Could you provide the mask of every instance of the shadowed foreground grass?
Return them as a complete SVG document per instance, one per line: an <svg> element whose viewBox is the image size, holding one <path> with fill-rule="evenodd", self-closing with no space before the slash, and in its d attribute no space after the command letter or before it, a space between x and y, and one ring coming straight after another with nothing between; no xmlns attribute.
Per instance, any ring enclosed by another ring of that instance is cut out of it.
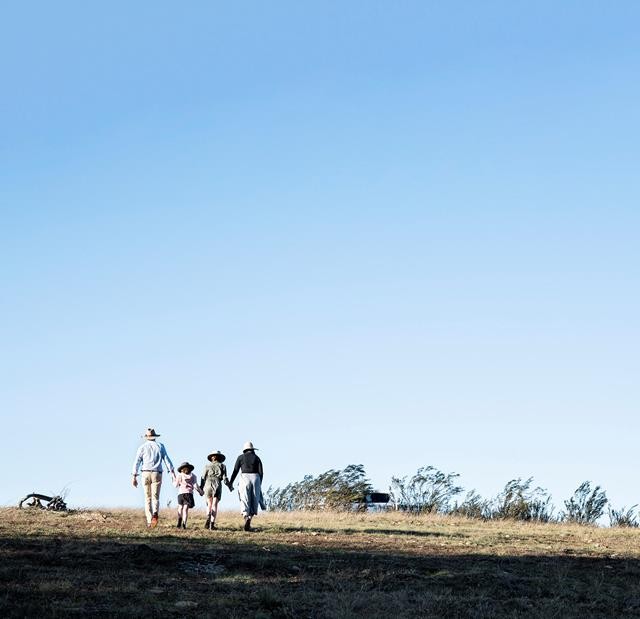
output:
<svg viewBox="0 0 640 619"><path fill-rule="evenodd" d="M204 514L195 510L187 530L174 529L173 511L164 510L157 530L146 530L140 510L53 512L0 508L0 612L3 617L46 616L96 616L343 617L369 616L424 617L605 617L640 616L640 530L604 529L553 524L487 523L443 517L414 517L404 514L266 513L255 519L256 532L241 532L241 517L232 513L222 513L217 531L203 530Z"/></svg>

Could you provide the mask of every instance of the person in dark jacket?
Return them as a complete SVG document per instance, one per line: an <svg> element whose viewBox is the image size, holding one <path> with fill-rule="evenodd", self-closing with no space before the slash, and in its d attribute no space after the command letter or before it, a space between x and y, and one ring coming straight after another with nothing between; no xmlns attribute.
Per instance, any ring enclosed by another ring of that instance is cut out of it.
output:
<svg viewBox="0 0 640 619"><path fill-rule="evenodd" d="M241 512L244 518L244 531L251 531L251 520L258 512L258 507L266 509L263 498L261 488L263 477L263 470L262 461L255 452L256 450L251 442L246 442L243 447L243 452L236 460L234 468L229 483L230 488L233 488L233 484L237 476L240 475L239 482L239 497L241 504Z"/></svg>

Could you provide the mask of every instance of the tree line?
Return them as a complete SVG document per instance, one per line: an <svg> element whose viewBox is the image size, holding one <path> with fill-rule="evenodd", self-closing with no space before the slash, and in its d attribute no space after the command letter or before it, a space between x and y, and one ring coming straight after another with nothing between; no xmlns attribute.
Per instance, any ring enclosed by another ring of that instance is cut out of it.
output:
<svg viewBox="0 0 640 619"><path fill-rule="evenodd" d="M464 493L464 488L458 484L459 473L445 473L432 466L420 467L413 476L392 477L385 508L414 513L453 515L486 520L508 519L532 522L562 522L592 525L597 523L607 510L610 526L639 527L640 523L636 507L616 509L611 506L604 490L586 480L578 486L572 496L563 502L563 509L557 511L547 490L533 484L533 477L512 479L506 483L502 491L493 497L484 498L474 490ZM380 493L376 494L363 466L352 464L341 470L329 470L316 476L307 475L300 481L276 488L269 487L264 495L269 510L283 511L332 509L337 510L366 510Z"/></svg>

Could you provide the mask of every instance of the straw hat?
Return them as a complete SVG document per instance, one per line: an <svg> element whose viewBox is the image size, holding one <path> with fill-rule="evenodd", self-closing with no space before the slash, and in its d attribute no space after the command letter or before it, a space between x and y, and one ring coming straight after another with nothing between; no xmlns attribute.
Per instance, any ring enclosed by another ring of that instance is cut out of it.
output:
<svg viewBox="0 0 640 619"><path fill-rule="evenodd" d="M224 462L226 458L226 457L222 452L218 450L208 455L207 458L210 462L214 456L217 456L217 460L220 462Z"/></svg>
<svg viewBox="0 0 640 619"><path fill-rule="evenodd" d="M243 447L243 451L251 450L255 450L258 449L254 447L252 442L250 441L246 442L245 442Z"/></svg>

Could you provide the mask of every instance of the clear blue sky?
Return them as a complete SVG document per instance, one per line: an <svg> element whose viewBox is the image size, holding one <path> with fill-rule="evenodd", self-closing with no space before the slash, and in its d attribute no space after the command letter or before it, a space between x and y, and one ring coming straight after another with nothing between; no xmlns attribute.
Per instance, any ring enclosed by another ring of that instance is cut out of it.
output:
<svg viewBox="0 0 640 619"><path fill-rule="evenodd" d="M130 488L129 468L145 427L156 427L175 462L187 459L200 467L210 450L221 449L232 461L246 439L261 447L267 484L282 485L325 470L362 462L378 489L426 464L460 473L463 486L493 496L513 477L529 477L550 490L558 507L584 479L603 486L616 507L640 502L637 479L639 295L640 8L636 2L322 2L173 2L49 3L3 6L0 17L0 278L0 372L1 448L6 472L0 504L12 504L27 491L56 492L68 484L72 506L142 505L141 493ZM237 500L226 493L222 506L236 508Z"/></svg>

